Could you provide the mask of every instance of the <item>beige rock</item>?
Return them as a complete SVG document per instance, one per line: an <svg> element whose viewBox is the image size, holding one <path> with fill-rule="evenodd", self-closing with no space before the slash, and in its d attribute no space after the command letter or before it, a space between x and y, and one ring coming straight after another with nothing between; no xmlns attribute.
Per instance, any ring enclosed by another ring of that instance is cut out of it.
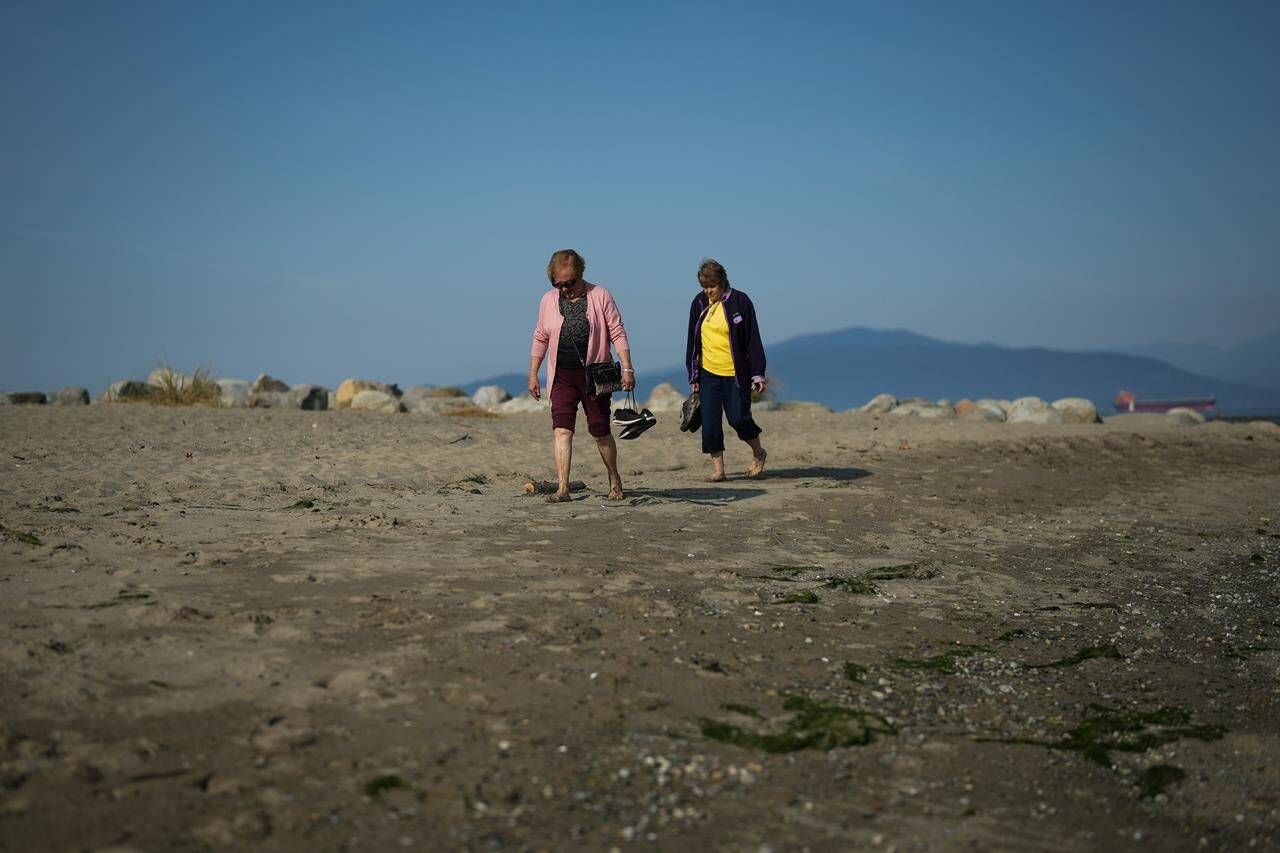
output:
<svg viewBox="0 0 1280 853"><path fill-rule="evenodd" d="M393 397L399 397L398 389L393 385L370 380L352 379L346 379L339 386L334 397L334 408L351 408L354 399L360 392L368 390L378 391Z"/></svg>
<svg viewBox="0 0 1280 853"><path fill-rule="evenodd" d="M882 393L877 395L857 410L865 413L880 414L887 413L899 404L897 400L893 395L886 393Z"/></svg>
<svg viewBox="0 0 1280 853"><path fill-rule="evenodd" d="M1205 423L1206 419L1200 412L1190 408L1184 407L1175 407L1165 413L1165 417L1178 423L1192 426Z"/></svg>
<svg viewBox="0 0 1280 853"><path fill-rule="evenodd" d="M1089 424L1100 423L1101 419L1094 403L1086 398L1070 397L1057 400L1051 404L1053 409L1059 412L1067 423Z"/></svg>
<svg viewBox="0 0 1280 853"><path fill-rule="evenodd" d="M680 411L683 404L688 395L682 392L670 383L659 383L653 390L642 407L647 408L653 413Z"/></svg>
<svg viewBox="0 0 1280 853"><path fill-rule="evenodd" d="M952 420L957 418L955 410L949 406L943 407L928 401L910 401L900 404L889 412L890 415L901 417L905 416L914 417L930 420Z"/></svg>
<svg viewBox="0 0 1280 853"><path fill-rule="evenodd" d="M395 414L405 411L405 407L401 404L400 400L390 393L374 389L365 389L357 392L350 400L347 407L353 410L372 411L390 414Z"/></svg>

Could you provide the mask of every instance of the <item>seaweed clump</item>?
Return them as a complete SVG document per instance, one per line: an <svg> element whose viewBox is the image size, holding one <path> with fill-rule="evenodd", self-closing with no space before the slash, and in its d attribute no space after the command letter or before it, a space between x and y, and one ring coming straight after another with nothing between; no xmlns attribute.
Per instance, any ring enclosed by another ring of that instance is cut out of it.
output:
<svg viewBox="0 0 1280 853"><path fill-rule="evenodd" d="M947 673L955 672L955 664L958 659L990 650L980 645L958 644L939 655L923 659L894 658L891 662L893 666L900 669L937 671Z"/></svg>
<svg viewBox="0 0 1280 853"><path fill-rule="evenodd" d="M703 737L772 754L786 753L809 749L828 751L833 749L871 744L878 735L896 734L896 729L884 718L875 714L819 701L795 694L784 694L783 708L792 714L781 731L759 732L720 720L701 718L699 722ZM753 710L739 706L725 706L726 710L741 712Z"/></svg>
<svg viewBox="0 0 1280 853"><path fill-rule="evenodd" d="M1025 668L1030 669L1055 668L1075 665L1091 659L1100 658L1123 660L1125 658L1114 645L1109 644L1084 647L1072 655L1056 661L1040 664L1024 664Z"/></svg>

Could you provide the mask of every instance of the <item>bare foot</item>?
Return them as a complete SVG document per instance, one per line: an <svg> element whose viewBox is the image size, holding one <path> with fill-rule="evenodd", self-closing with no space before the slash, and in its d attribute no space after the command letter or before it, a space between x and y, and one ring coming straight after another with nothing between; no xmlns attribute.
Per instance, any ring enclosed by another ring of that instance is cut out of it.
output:
<svg viewBox="0 0 1280 853"><path fill-rule="evenodd" d="M620 501L624 499L625 495L621 487L622 486L613 486L605 499L612 501Z"/></svg>
<svg viewBox="0 0 1280 853"><path fill-rule="evenodd" d="M762 449L759 455L753 456L753 460L747 471L747 477L750 479L758 479L763 472L768 453Z"/></svg>
<svg viewBox="0 0 1280 853"><path fill-rule="evenodd" d="M717 471L707 478L707 482L716 483L725 481L727 478L726 474L722 471Z"/></svg>
<svg viewBox="0 0 1280 853"><path fill-rule="evenodd" d="M551 503L570 502L572 499L567 491L563 492L558 491L551 495L548 495L545 499L547 503Z"/></svg>

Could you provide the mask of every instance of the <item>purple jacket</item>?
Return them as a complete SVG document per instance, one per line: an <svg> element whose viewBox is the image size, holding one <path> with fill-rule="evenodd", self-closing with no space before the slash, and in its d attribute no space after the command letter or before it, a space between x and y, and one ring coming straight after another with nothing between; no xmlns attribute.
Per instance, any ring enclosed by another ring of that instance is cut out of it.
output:
<svg viewBox="0 0 1280 853"><path fill-rule="evenodd" d="M738 386L743 389L749 388L752 382L765 380L766 360L753 304L746 294L730 287L723 298L723 308L729 328L730 347ZM701 354L701 327L709 303L705 294L700 292L694 298L691 307L686 352L686 364L691 384L699 381Z"/></svg>

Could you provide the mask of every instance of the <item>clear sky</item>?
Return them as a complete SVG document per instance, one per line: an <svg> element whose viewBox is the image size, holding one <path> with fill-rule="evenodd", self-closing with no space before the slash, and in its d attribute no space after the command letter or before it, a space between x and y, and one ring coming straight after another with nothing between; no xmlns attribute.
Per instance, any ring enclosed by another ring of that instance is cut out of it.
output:
<svg viewBox="0 0 1280 853"><path fill-rule="evenodd" d="M0 389L46 389L143 375L164 355L180 368L209 363L222 375L333 383L352 375L409 384L450 382L523 369L549 252L570 245L587 256L587 278L611 287L624 312L640 371L679 363L697 263L713 255L757 304L766 341L852 325L900 327L952 340L1082 349L1155 339L1239 341L1280 327L1280 2L1161 2L585 3L80 2L0 0L0 282L7 328L0 340Z"/></svg>

